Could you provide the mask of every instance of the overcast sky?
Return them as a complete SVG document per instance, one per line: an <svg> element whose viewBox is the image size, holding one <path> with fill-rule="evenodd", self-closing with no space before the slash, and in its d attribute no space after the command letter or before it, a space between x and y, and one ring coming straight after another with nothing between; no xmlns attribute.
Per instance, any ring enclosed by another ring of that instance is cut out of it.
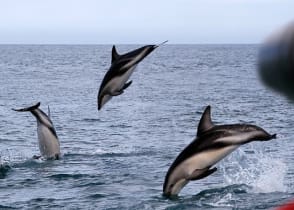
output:
<svg viewBox="0 0 294 210"><path fill-rule="evenodd" d="M27 44L89 44L158 43L168 39L170 43L197 43L201 44L210 43L260 43L271 32L294 19L294 0L103 0L0 0L0 44L22 43Z"/></svg>

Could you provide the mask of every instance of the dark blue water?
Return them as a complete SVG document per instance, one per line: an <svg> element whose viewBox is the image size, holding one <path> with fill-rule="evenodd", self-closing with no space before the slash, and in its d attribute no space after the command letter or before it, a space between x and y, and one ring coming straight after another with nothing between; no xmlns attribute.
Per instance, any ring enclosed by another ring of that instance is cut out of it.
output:
<svg viewBox="0 0 294 210"><path fill-rule="evenodd" d="M132 77L133 83L121 96L115 97L98 112L96 99L99 86L110 64L111 46L96 45L82 46L49 46L1 45L0 50L0 184L0 208L27 209L176 209L270 209L294 197L293 181L294 173L293 143L294 105L281 96L271 92L260 83L256 73L258 46L254 45L166 45L158 48L141 63ZM212 105L212 119L216 124L235 123L251 123L261 126L269 132L278 134L278 139L268 142L254 142L243 146L218 164L218 171L205 179L189 183L176 199L168 200L162 196L162 186L167 170L180 151L193 140L201 113L207 105ZM41 100L41 108L46 112L49 104L52 118L61 143L62 159L57 161L32 160L32 156L39 153L37 142L36 121L30 113L18 113L10 110L34 104ZM118 52L125 52L139 46L117 46Z"/></svg>

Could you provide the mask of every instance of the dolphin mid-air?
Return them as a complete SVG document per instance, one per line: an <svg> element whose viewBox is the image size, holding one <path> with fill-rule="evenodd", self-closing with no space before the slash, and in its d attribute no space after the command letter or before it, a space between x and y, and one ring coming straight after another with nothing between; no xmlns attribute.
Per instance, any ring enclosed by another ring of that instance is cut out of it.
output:
<svg viewBox="0 0 294 210"><path fill-rule="evenodd" d="M267 141L276 138L276 134L271 135L261 128L254 125L244 124L214 125L211 120L210 106L207 106L200 120L196 137L177 157L170 167L166 175L163 187L163 194L168 197L170 196L177 195L186 184L190 181L202 179L214 173L217 169L216 167L210 168L215 164L221 160L240 146L253 141Z"/></svg>
<svg viewBox="0 0 294 210"><path fill-rule="evenodd" d="M20 112L25 112L29 111L30 112L36 117L37 121L37 129L39 146L40 152L42 157L46 159L59 159L60 157L60 144L54 127L52 122L50 118L50 110L48 105L48 117L40 108L39 110L40 102L39 102L35 105L27 108L19 109L12 109L12 110ZM38 155L33 157L38 157L39 159Z"/></svg>
<svg viewBox="0 0 294 210"><path fill-rule="evenodd" d="M116 48L113 44L112 51L112 57L110 69L108 70L103 79L99 90L97 99L98 107L98 111L103 107L105 103L109 101L113 96L117 96L122 94L126 88L127 88L131 85L132 81L128 81L130 77L134 71L138 63L144 59L148 55L156 48L168 41L166 41L158 45L147 45L124 54L119 55L116 50Z"/></svg>

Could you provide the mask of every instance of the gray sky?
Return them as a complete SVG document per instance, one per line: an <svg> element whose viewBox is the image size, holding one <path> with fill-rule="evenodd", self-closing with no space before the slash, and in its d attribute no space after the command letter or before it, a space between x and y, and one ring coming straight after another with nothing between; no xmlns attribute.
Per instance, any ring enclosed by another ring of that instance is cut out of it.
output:
<svg viewBox="0 0 294 210"><path fill-rule="evenodd" d="M20 43L31 44L101 44L144 43L158 43L168 39L170 44L177 43L260 43L271 32L294 19L294 0L288 0L143 0L47 0L0 0L0 44Z"/></svg>

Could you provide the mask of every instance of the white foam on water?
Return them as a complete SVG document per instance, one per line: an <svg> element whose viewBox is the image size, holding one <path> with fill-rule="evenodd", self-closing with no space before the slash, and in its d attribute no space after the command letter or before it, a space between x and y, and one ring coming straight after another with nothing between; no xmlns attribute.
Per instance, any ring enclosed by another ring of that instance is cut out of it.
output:
<svg viewBox="0 0 294 210"><path fill-rule="evenodd" d="M91 153L93 154L106 154L109 152L105 150L104 150L101 148L96 148L98 149L94 149L96 150Z"/></svg>
<svg viewBox="0 0 294 210"><path fill-rule="evenodd" d="M107 154L126 154L133 153L137 152L136 148L132 146L128 146L116 145L117 146L113 146L109 148L97 148L91 153L94 154L102 155Z"/></svg>
<svg viewBox="0 0 294 210"><path fill-rule="evenodd" d="M21 163L29 159L31 159L32 156L30 156L26 154L23 152L14 151L11 149L6 149L1 151L0 152L0 165L4 165L13 166L15 164Z"/></svg>
<svg viewBox="0 0 294 210"><path fill-rule="evenodd" d="M223 175L225 181L225 185L242 184L252 187L252 192L255 193L285 192L287 192L287 185L285 184L285 180L287 172L287 166L283 160L272 157L269 153L264 153L260 151L255 151L253 150L251 154L247 154L240 148L234 152L230 155L220 164L219 168Z"/></svg>
<svg viewBox="0 0 294 210"><path fill-rule="evenodd" d="M233 199L234 201L232 193L228 193L226 194L217 201L215 203L211 204L212 206L221 207L233 207L232 202Z"/></svg>
<svg viewBox="0 0 294 210"><path fill-rule="evenodd" d="M69 154L88 155L103 155L120 154L124 155L125 154L129 154L138 152L138 150L136 147L127 145L126 146L122 145L112 145L109 147L99 147L91 149L79 148L69 149L65 149L63 150L63 154L67 155Z"/></svg>
<svg viewBox="0 0 294 210"><path fill-rule="evenodd" d="M0 154L0 165L9 165L10 163L11 162L12 162L14 156L13 155L13 154L12 150L8 149L1 151Z"/></svg>

